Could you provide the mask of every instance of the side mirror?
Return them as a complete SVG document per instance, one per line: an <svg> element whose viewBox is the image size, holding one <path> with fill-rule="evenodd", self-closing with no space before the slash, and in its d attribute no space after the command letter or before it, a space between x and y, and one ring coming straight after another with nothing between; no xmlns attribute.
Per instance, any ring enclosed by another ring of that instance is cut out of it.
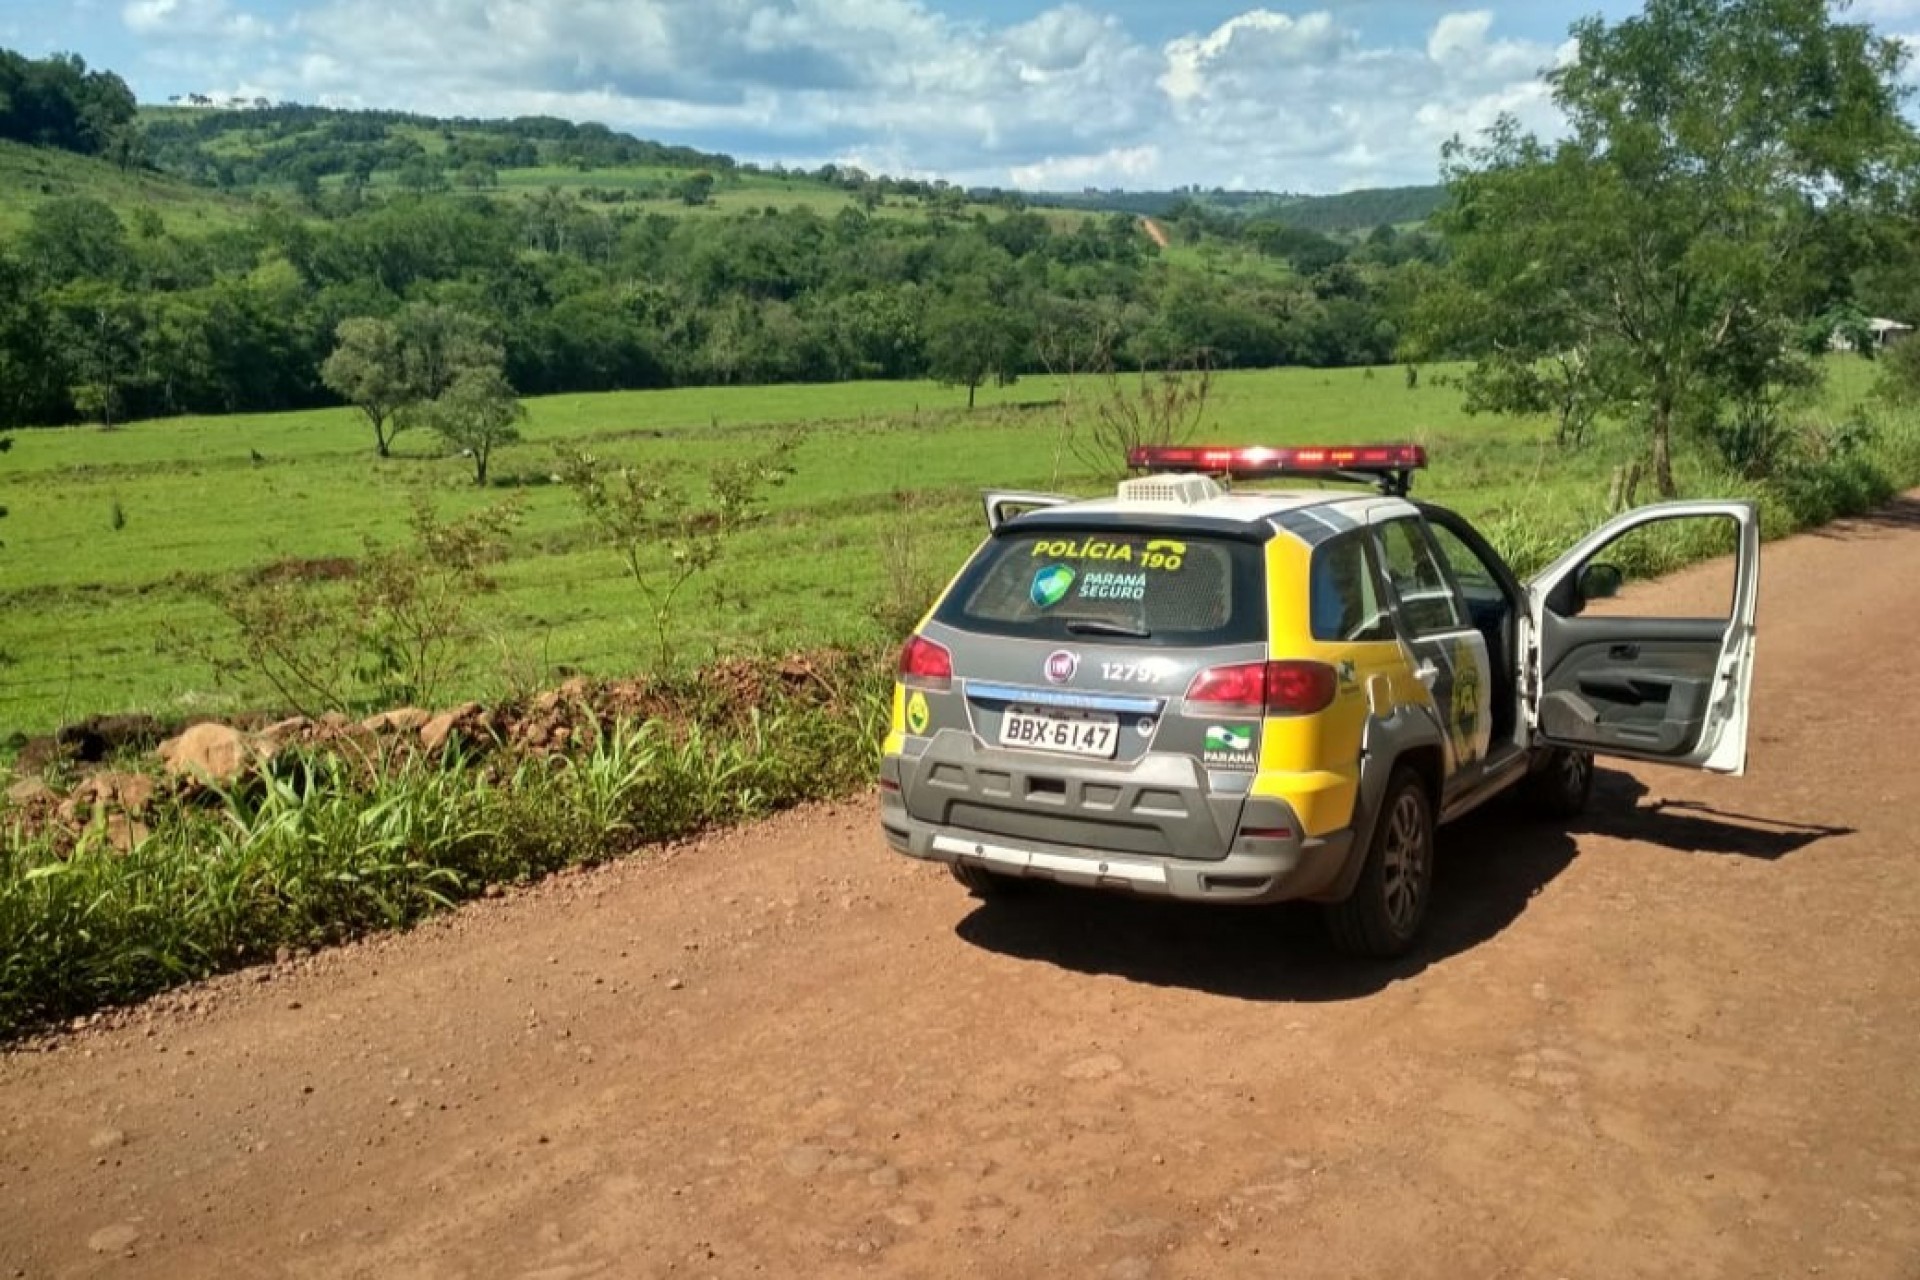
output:
<svg viewBox="0 0 1920 1280"><path fill-rule="evenodd" d="M1576 583L1578 603L1583 606L1588 602L1617 596L1624 582L1624 573L1615 565L1604 563L1590 563L1582 568L1577 577Z"/></svg>

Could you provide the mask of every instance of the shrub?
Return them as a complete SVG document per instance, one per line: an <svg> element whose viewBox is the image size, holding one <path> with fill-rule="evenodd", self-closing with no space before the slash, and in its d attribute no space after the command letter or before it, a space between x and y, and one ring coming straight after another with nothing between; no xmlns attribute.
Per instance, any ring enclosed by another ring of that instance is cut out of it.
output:
<svg viewBox="0 0 1920 1280"><path fill-rule="evenodd" d="M172 801L152 815L150 836L123 854L90 832L71 848L48 830L0 827L0 1037L273 955L278 947L328 944L373 930L401 928L495 884L532 881L562 867L597 862L643 846L852 790L873 776L887 700L888 670L882 654L864 653L809 667L794 686L773 683L748 707L709 704L710 716L621 719L584 726L574 750L555 755L425 756L409 752L374 761L317 751L280 758L266 773L216 793L211 804Z"/></svg>

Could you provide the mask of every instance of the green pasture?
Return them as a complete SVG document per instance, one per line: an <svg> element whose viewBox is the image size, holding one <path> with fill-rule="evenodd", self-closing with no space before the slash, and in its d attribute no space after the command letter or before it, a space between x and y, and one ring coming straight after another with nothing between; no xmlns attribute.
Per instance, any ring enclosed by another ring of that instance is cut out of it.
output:
<svg viewBox="0 0 1920 1280"><path fill-rule="evenodd" d="M50 200L66 197L91 197L110 205L127 220L136 209L153 209L171 234L193 236L244 223L252 212L249 201L147 171L124 171L108 162L48 148L31 147L0 139L0 242L19 237L29 225L34 208Z"/></svg>
<svg viewBox="0 0 1920 1280"><path fill-rule="evenodd" d="M355 410L149 421L107 431L91 427L21 431L0 461L0 501L11 508L0 553L0 738L42 732L85 714L138 710L168 716L269 708L268 690L224 661L232 648L222 620L191 586L196 575L245 575L281 562L348 556L405 539L410 496L424 491L446 517L517 496L526 511L480 610L484 632L463 693L494 697L508 680L545 680L564 667L607 676L640 672L656 660L652 623L612 553L595 544L568 490L551 482L556 443L583 445L605 459L677 475L697 487L710 463L758 452L788 423L809 426L791 482L769 495L764 519L729 546L721 565L691 586L675 618L680 656L880 639L875 611L918 564L943 576L981 533L977 493L991 485L1091 492L1105 485L1073 451L1063 426L1096 387L1032 377L1007 388L983 388L971 414L962 391L922 382L694 389L552 397L530 401L524 443L497 456L495 485L478 491L463 459L440 457L437 440L420 433L401 435L393 459L375 458L370 430ZM1420 440L1433 457L1415 490L1499 527L1571 531L1598 518L1612 468L1638 451L1635 437L1605 430L1576 454L1556 449L1548 422L1469 417L1445 370L1425 370L1416 389L1391 369L1228 373L1217 378L1200 436L1228 443ZM1867 394L1874 367L1836 359L1824 398L1806 412L1833 421ZM1688 454L1681 483L1695 495L1728 486Z"/></svg>

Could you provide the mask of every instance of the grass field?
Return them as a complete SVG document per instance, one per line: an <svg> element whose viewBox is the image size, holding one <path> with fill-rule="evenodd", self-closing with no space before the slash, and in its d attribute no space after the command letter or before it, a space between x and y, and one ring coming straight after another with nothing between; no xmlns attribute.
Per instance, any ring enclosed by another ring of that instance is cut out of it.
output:
<svg viewBox="0 0 1920 1280"><path fill-rule="evenodd" d="M519 494L527 510L481 610L485 632L461 691L482 698L499 693L507 671L538 681L562 667L609 675L644 671L654 660L653 625L613 554L595 545L568 489L550 483L556 443L584 444L603 457L701 482L707 464L759 450L785 423L809 424L792 482L770 495L765 520L739 536L717 569L691 586L676 623L681 654L878 639L874 614L915 558L943 577L981 533L977 492L990 485L1092 491L1101 484L1065 444L1066 397L1091 391L1036 377L982 392L977 410L964 411L964 392L927 383L868 383L561 396L531 401L524 443L496 458L497 486L476 491L462 459L439 457L436 440L409 433L388 461L373 457L371 433L354 410L142 422L111 431L83 427L21 432L0 463L0 501L11 508L0 553L0 740L93 713L139 710L172 716L270 707L268 689L215 663L232 649L225 623L188 582L196 574L241 575L284 560L360 556L368 544L403 540L411 494L424 491L448 517ZM1570 531L1599 517L1610 470L1636 448L1630 436L1603 434L1577 455L1555 450L1547 423L1468 417L1454 388L1432 370L1411 390L1397 370L1239 372L1218 377L1201 435L1226 442L1414 439L1429 445L1434 463L1416 490L1490 523ZM1837 361L1817 416L1837 417L1866 393L1873 369L1861 361ZM1693 495L1726 486L1688 462L1682 484Z"/></svg>
<svg viewBox="0 0 1920 1280"><path fill-rule="evenodd" d="M38 148L0 139L0 243L18 237L29 226L33 209L51 199L75 196L96 198L113 207L125 218L135 209L152 209L171 233L192 236L244 223L251 214L250 201L150 172L124 171L107 162L49 148Z"/></svg>

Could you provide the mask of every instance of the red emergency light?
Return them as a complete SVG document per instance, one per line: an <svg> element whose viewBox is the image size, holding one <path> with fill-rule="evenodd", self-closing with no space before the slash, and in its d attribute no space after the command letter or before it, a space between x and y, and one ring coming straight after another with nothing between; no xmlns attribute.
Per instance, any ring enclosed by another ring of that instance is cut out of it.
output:
<svg viewBox="0 0 1920 1280"><path fill-rule="evenodd" d="M1387 492L1403 496L1410 486L1411 472L1427 465L1424 446L1403 443L1378 445L1278 447L1258 446L1139 446L1129 451L1128 466L1152 472L1189 471L1246 479L1287 475L1309 475L1376 483Z"/></svg>

